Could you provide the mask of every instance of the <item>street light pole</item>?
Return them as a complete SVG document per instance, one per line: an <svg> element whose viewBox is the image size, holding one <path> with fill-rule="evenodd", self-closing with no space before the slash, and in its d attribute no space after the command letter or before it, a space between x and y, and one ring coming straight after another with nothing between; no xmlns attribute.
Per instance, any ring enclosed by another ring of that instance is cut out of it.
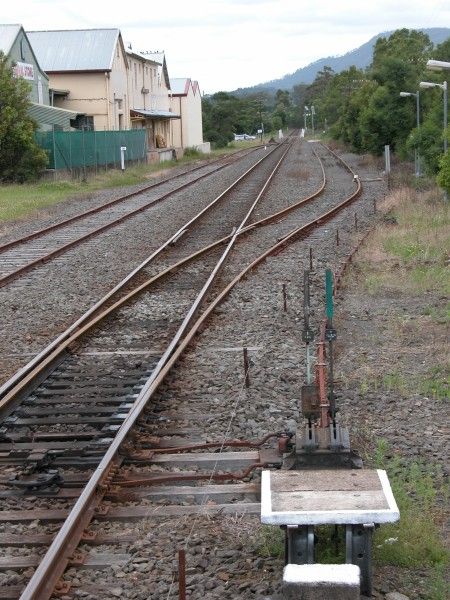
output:
<svg viewBox="0 0 450 600"><path fill-rule="evenodd" d="M407 92L400 92L400 97L407 97L411 96L416 98L416 127L419 135L420 131L420 95L419 90L415 93ZM419 142L415 151L415 171L416 177L420 177L421 175L420 163Z"/></svg>
<svg viewBox="0 0 450 600"><path fill-rule="evenodd" d="M448 125L448 86L447 81L444 81L443 85L444 105L444 154L446 154L448 149L448 142L446 133Z"/></svg>
<svg viewBox="0 0 450 600"><path fill-rule="evenodd" d="M430 82L420 82L420 88L431 88L438 87L443 90L444 114L443 120L444 134L444 154L446 154L448 149L448 145L447 141L446 130L448 126L448 90L447 81L444 81L442 84Z"/></svg>

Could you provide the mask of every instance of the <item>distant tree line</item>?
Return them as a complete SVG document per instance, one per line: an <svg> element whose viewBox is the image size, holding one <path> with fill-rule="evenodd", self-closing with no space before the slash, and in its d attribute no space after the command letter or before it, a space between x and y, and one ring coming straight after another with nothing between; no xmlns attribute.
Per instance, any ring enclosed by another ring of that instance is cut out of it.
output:
<svg viewBox="0 0 450 600"><path fill-rule="evenodd" d="M219 92L209 97L203 98L202 103L203 132L204 138L209 141L217 148L225 146L234 139L234 133L240 133L255 134L261 128L266 132L274 131L289 127L300 126L300 119L295 116L300 114L298 106L294 106L292 96L288 91L278 90L275 95L268 92L260 92L241 97L225 92Z"/></svg>
<svg viewBox="0 0 450 600"><path fill-rule="evenodd" d="M261 93L239 98L231 94L221 92L203 100L204 137L217 146L222 146L232 140L234 133L254 133L263 121L265 131L288 127L302 127L305 121L305 112L308 128L311 124L311 107L314 106L315 129L325 130L333 138L344 142L357 152L369 152L380 156L386 144L401 158L409 157L419 145L425 171L431 175L438 174L441 185L450 187L450 157L443 155L443 94L440 88L420 90L420 130L416 126L416 106L414 97L400 97L400 92L417 92L421 80L439 83L450 80L450 71L434 73L426 69L426 61L431 58L450 62L450 38L435 48L428 35L416 30L400 29L387 38L379 38L375 44L372 64L364 70L353 67L336 74L330 67L324 67L317 75L312 85L295 85L291 92L279 90L275 94Z"/></svg>

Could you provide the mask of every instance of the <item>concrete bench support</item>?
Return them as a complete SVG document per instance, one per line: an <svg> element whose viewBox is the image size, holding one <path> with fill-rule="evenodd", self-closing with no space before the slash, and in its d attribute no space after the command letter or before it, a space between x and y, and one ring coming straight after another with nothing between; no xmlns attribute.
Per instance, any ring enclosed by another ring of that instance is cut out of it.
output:
<svg viewBox="0 0 450 600"><path fill-rule="evenodd" d="M305 565L289 564L284 568L283 577L283 595L286 600L360 600L360 570L358 566L349 564L337 564L333 565L323 564L311 564Z"/></svg>

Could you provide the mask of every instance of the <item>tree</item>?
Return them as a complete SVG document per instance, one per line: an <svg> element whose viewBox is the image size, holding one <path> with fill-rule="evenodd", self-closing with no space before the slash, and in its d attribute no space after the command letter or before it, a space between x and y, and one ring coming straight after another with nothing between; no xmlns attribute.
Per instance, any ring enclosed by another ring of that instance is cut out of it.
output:
<svg viewBox="0 0 450 600"><path fill-rule="evenodd" d="M433 48L433 44L428 35L416 30L409 30L404 28L395 31L387 38L379 38L376 43L374 49L372 68L375 78L382 74L384 66L388 59L396 59L407 65L411 66L413 71L418 75L423 71L427 60L431 55Z"/></svg>
<svg viewBox="0 0 450 600"><path fill-rule="evenodd" d="M437 178L437 183L450 195L450 152L447 151L447 153L441 156L439 163L439 172ZM447 137L449 137L449 130L447 130Z"/></svg>
<svg viewBox="0 0 450 600"><path fill-rule="evenodd" d="M30 104L29 99L29 85L22 79L13 77L11 65L6 56L0 51L0 182L23 182L34 179L42 172L48 161L47 153L37 145L34 135L38 125L28 116L27 110Z"/></svg>

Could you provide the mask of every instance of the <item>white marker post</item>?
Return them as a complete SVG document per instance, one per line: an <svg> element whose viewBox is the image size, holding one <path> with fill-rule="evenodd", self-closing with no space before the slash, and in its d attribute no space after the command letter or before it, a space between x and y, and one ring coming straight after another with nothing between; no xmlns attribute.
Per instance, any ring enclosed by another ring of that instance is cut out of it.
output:
<svg viewBox="0 0 450 600"><path fill-rule="evenodd" d="M125 151L128 149L124 146L122 146L120 147L121 159L121 170L124 171L125 169Z"/></svg>

